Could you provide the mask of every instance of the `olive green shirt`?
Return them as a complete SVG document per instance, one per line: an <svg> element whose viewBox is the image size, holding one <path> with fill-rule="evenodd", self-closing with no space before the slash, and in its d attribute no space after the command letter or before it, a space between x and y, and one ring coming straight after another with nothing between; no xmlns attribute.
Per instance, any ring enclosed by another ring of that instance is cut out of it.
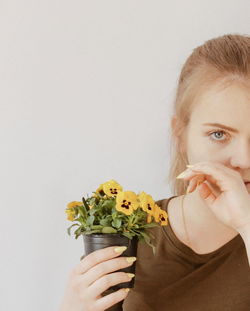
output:
<svg viewBox="0 0 250 311"><path fill-rule="evenodd" d="M148 229L153 233L156 238L153 243L156 245L156 255L153 254L152 248L142 241L138 241L137 254L137 259L135 269L135 280L134 288L132 288L123 302L123 311L250 311L250 269L244 242L240 234L236 236L231 240L218 249L210 253L202 254L197 254L190 248L179 240L173 231L169 221L167 226L155 227ZM157 201L157 205L168 212L167 208L169 200L175 196Z"/></svg>

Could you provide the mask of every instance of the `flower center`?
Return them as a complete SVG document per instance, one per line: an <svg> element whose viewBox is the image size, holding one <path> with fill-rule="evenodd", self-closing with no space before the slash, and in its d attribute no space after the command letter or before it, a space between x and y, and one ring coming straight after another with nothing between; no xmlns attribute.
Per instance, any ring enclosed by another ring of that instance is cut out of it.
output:
<svg viewBox="0 0 250 311"><path fill-rule="evenodd" d="M117 189L118 188L110 188L110 192L113 194L118 194Z"/></svg>
<svg viewBox="0 0 250 311"><path fill-rule="evenodd" d="M125 208L125 209L129 209L129 205L131 205L131 202L127 201L128 200L123 200L123 202L121 206Z"/></svg>

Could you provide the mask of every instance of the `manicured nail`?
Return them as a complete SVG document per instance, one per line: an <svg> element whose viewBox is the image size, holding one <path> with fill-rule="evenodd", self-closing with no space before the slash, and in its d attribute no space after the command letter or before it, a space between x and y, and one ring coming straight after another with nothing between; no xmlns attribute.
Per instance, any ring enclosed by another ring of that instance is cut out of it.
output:
<svg viewBox="0 0 250 311"><path fill-rule="evenodd" d="M125 292L129 292L130 290L130 288L125 288L124 290Z"/></svg>
<svg viewBox="0 0 250 311"><path fill-rule="evenodd" d="M137 258L135 257L127 257L126 259L128 263L132 263L132 262L136 261Z"/></svg>
<svg viewBox="0 0 250 311"><path fill-rule="evenodd" d="M183 178L187 176L188 172L186 170L184 171L177 176L176 178L179 179Z"/></svg>
<svg viewBox="0 0 250 311"><path fill-rule="evenodd" d="M187 187L186 192L186 194L188 194L190 189L188 188L190 187Z"/></svg>
<svg viewBox="0 0 250 311"><path fill-rule="evenodd" d="M194 167L194 165L185 165L188 167Z"/></svg>
<svg viewBox="0 0 250 311"><path fill-rule="evenodd" d="M123 247L117 247L113 250L117 253L121 253L123 252L128 248L126 246L121 246Z"/></svg>
<svg viewBox="0 0 250 311"><path fill-rule="evenodd" d="M132 273L131 273L127 273L127 274L129 278L132 278L136 275Z"/></svg>

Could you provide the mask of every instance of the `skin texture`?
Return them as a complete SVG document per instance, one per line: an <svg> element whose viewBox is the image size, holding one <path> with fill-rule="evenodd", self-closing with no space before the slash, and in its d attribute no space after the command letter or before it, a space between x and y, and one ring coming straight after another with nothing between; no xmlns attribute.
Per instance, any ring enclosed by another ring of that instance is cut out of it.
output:
<svg viewBox="0 0 250 311"><path fill-rule="evenodd" d="M187 179L192 192L186 195L184 203L185 218L192 248L198 253L205 253L213 251L230 240L240 232L238 228L248 224L249 219L248 206L250 210L250 186L246 187L243 180L250 180L250 88L246 88L237 83L235 83L223 89L215 85L208 91L204 93L198 100L191 114L189 123L184 132L185 139L182 148L187 154L189 164L199 165L199 163L207 164L208 168L204 168L197 172L191 172L192 168L188 170L189 177ZM183 229L177 228L181 221L176 221L176 217L180 217L180 211L175 214L170 207L170 218L176 226L176 232L183 236ZM216 126L204 126L203 123L218 123L226 125L238 130L238 134ZM226 192L221 196L225 189L222 190L218 180L220 177L223 181L228 183ZM180 206L180 197L173 199L172 206ZM224 215L218 214L216 208L224 208ZM228 205L233 199L234 205L230 206L230 211ZM247 224L243 223L243 216L247 218ZM196 187L199 180L204 183ZM212 201L219 197L216 204ZM240 211L238 206L243 207ZM205 171L210 169L210 173ZM174 128L175 123L171 124ZM209 196L210 194L210 198L204 199Z"/></svg>

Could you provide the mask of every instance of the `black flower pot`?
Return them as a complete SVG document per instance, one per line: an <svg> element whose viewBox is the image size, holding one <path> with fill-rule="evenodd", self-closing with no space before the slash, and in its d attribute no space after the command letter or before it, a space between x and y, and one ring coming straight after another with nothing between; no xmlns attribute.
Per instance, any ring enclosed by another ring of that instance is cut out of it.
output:
<svg viewBox="0 0 250 311"><path fill-rule="evenodd" d="M117 257L137 257L137 248L138 240L137 236L133 237L132 240L120 234L112 234L90 234L89 235L83 234L83 238L85 251L85 255L82 256L81 259L92 252L100 249L112 246L127 246L127 249ZM122 283L112 286L101 295L103 296L109 294L118 290L122 288L133 288L134 284L135 277L131 279L131 281ZM133 273L135 274L135 268L136 260L131 266L114 271L112 273L118 272ZM122 310L123 300L107 310L111 311L118 311Z"/></svg>

